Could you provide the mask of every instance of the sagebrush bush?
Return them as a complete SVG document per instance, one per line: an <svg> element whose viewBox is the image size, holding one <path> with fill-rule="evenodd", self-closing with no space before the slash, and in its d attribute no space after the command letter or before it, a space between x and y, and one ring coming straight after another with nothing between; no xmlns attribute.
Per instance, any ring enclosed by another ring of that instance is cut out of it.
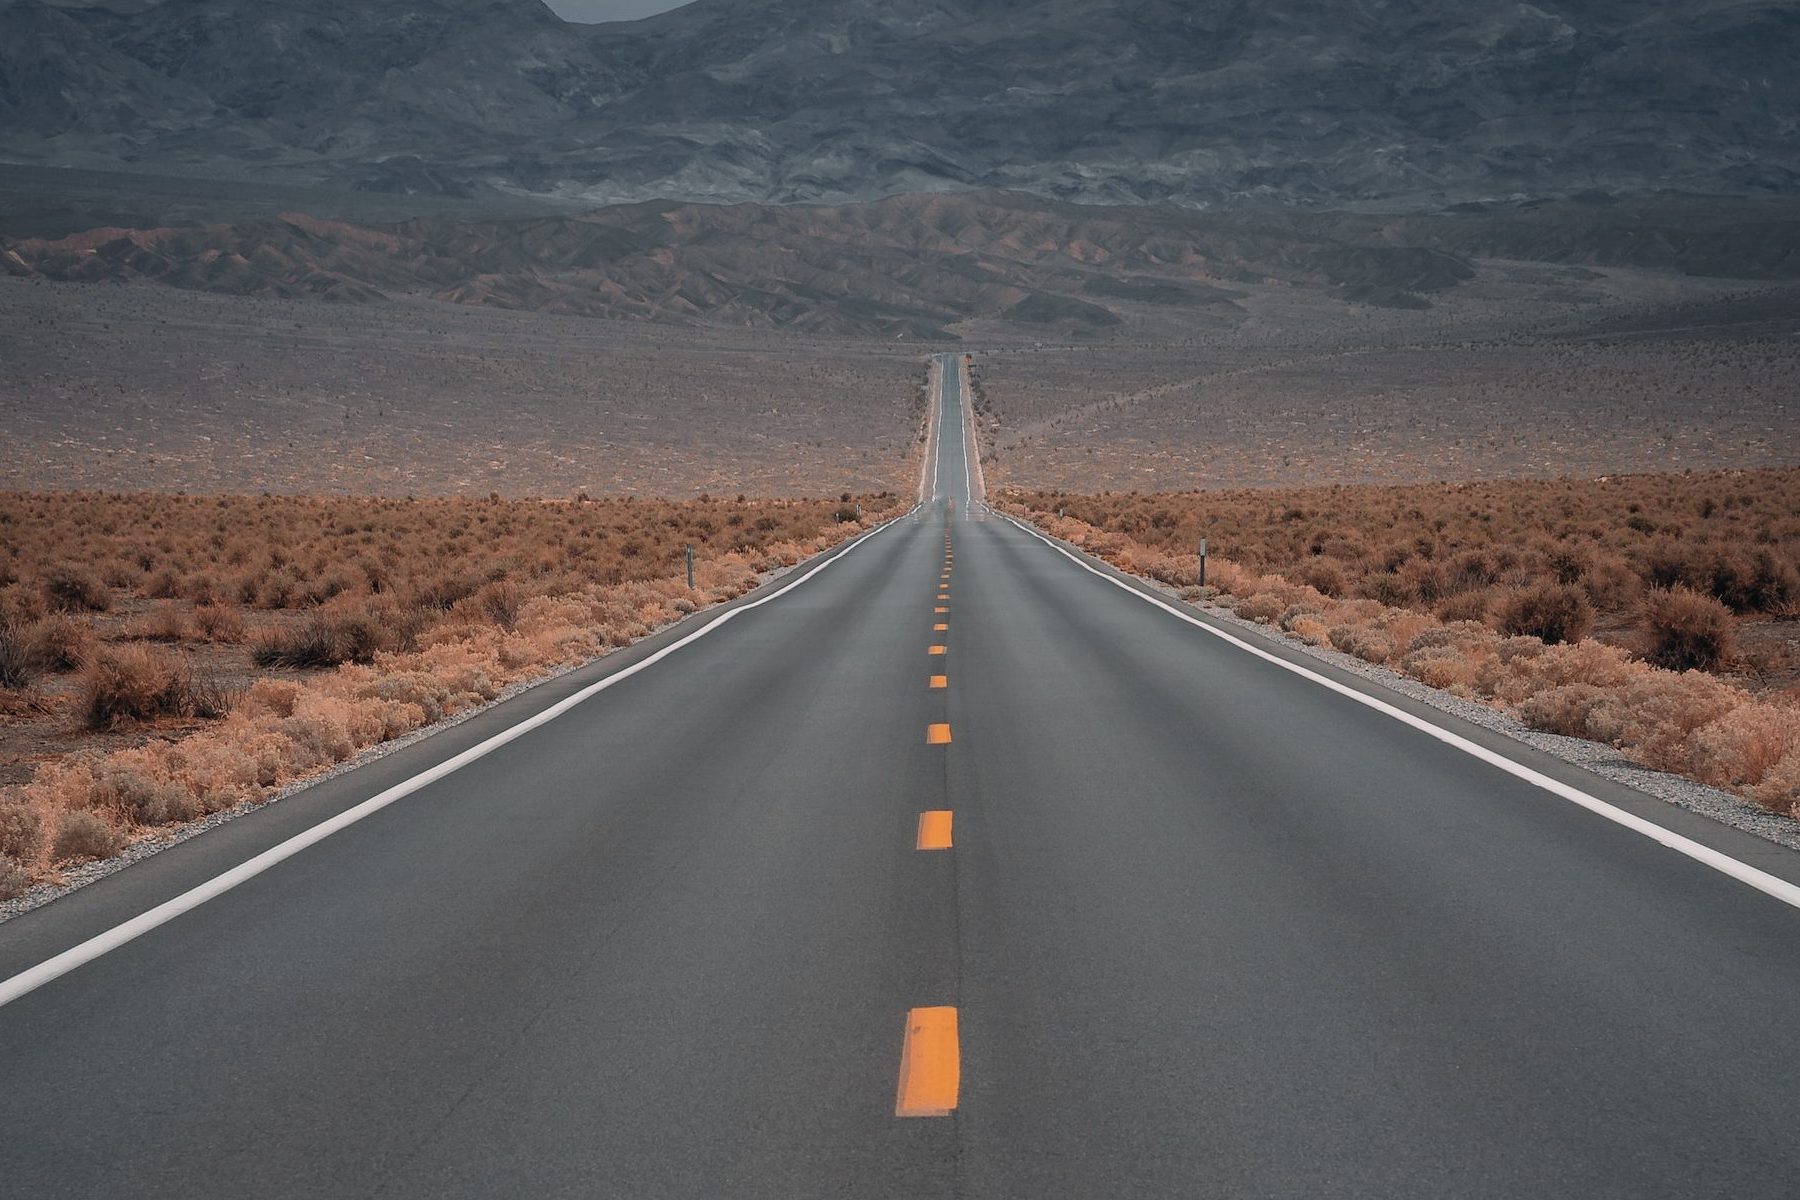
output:
<svg viewBox="0 0 1800 1200"><path fill-rule="evenodd" d="M111 729L129 721L145 721L163 717L193 715L192 676L183 660L157 647L129 645L102 650L80 673L80 711L88 729Z"/></svg>
<svg viewBox="0 0 1800 1200"><path fill-rule="evenodd" d="M0 901L12 899L24 893L31 885L31 875L22 864L0 853Z"/></svg>
<svg viewBox="0 0 1800 1200"><path fill-rule="evenodd" d="M367 663L390 644L390 638L375 618L366 611L339 610L314 612L295 625L263 629L252 640L252 659L258 666L322 669L350 662Z"/></svg>
<svg viewBox="0 0 1800 1200"><path fill-rule="evenodd" d="M0 800L0 854L22 862L35 861L45 848L46 834L41 811L35 805L14 801Z"/></svg>
<svg viewBox="0 0 1800 1200"><path fill-rule="evenodd" d="M17 690L29 687L44 672L37 642L25 628L11 623L0 623L0 689Z"/></svg>
<svg viewBox="0 0 1800 1200"><path fill-rule="evenodd" d="M1656 665L1671 670L1716 670L1733 655L1735 644L1735 621L1730 611L1720 601L1682 586L1652 590L1645 596L1638 619L1645 635L1645 658Z"/></svg>
<svg viewBox="0 0 1800 1200"><path fill-rule="evenodd" d="M50 854L52 859L59 862L72 862L113 857L125 846L126 838L124 832L93 811L82 809L72 809L61 812Z"/></svg>
<svg viewBox="0 0 1800 1200"><path fill-rule="evenodd" d="M1790 751L1768 771L1753 793L1757 801L1774 810L1791 816L1800 817L1800 748Z"/></svg>
<svg viewBox="0 0 1800 1200"><path fill-rule="evenodd" d="M1800 748L1800 708L1770 703L1748 703L1738 707L1698 728L1693 735L1692 763L1697 777L1716 786L1745 789L1757 787L1789 752Z"/></svg>
<svg viewBox="0 0 1800 1200"><path fill-rule="evenodd" d="M61 563L50 569L44 576L43 587L46 598L52 607L61 611L84 612L106 611L111 605L110 591L104 581L91 568L71 563Z"/></svg>
<svg viewBox="0 0 1800 1200"><path fill-rule="evenodd" d="M120 823L131 825L157 825L188 820L201 815L202 806L197 797L176 782L157 771L155 758L140 751L127 751L103 761L94 767L86 803L89 808L114 815Z"/></svg>
<svg viewBox="0 0 1800 1200"><path fill-rule="evenodd" d="M1547 643L1580 641L1592 630L1595 614L1585 594L1573 586L1546 582L1517 591L1500 603L1497 610L1500 631L1507 636L1534 636Z"/></svg>
<svg viewBox="0 0 1800 1200"><path fill-rule="evenodd" d="M1593 738L1589 720L1595 709L1608 702L1612 694L1611 690L1586 683L1571 683L1553 687L1526 697L1517 708L1522 721L1531 728L1570 737Z"/></svg>
<svg viewBox="0 0 1800 1200"><path fill-rule="evenodd" d="M132 619L125 627L124 635L129 638L166 643L178 643L191 640L192 631L185 613L170 605L165 604Z"/></svg>
<svg viewBox="0 0 1800 1200"><path fill-rule="evenodd" d="M246 628L242 615L236 608L228 604L211 602L199 604L193 611L194 628L199 637L209 642L226 643L237 643L244 640Z"/></svg>
<svg viewBox="0 0 1800 1200"><path fill-rule="evenodd" d="M1646 669L1638 672L1613 689L1606 702L1589 714L1590 736L1628 750L1641 761L1659 770L1690 771L1695 731L1744 705L1750 699L1744 692L1698 670L1679 673Z"/></svg>
<svg viewBox="0 0 1800 1200"><path fill-rule="evenodd" d="M62 672L79 670L89 661L95 650L96 640L90 626L67 614L55 613L46 616L31 627L30 635L35 642L42 665L46 670Z"/></svg>

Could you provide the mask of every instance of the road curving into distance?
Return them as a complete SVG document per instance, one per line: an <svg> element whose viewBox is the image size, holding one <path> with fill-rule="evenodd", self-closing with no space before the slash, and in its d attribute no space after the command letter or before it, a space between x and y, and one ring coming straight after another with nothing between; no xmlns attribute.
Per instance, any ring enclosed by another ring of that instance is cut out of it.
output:
<svg viewBox="0 0 1800 1200"><path fill-rule="evenodd" d="M1210 634L983 507L955 361L948 359L929 500L778 595L709 614L0 926L0 1045L0 1194L24 1197L1240 1197L1788 1197L1800 1192L1800 1143L1790 1133L1800 1065L1800 912L1775 895L1326 685L1330 680L1785 887L1800 879L1796 855L1686 814L1309 660L1303 675Z"/></svg>

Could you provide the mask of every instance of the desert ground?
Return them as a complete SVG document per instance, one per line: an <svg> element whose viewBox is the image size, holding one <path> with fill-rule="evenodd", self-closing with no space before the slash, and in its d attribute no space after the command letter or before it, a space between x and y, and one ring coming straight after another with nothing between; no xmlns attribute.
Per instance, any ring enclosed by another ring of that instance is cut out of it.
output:
<svg viewBox="0 0 1800 1200"><path fill-rule="evenodd" d="M1393 483L1791 465L1800 460L1800 421L1793 381L1800 378L1800 291L1634 271L1486 263L1480 276L1421 312L1346 305L1306 293L1260 290L1239 300L1244 320L1197 330L1185 340L1033 345L995 340L977 357L991 482L1079 491L1278 487L1309 483Z"/></svg>
<svg viewBox="0 0 1800 1200"><path fill-rule="evenodd" d="M864 341L683 328L403 300L364 305L221 296L148 285L73 285L0 278L0 484L9 487L399 495L568 496L575 494L820 496L894 489L906 478L923 408L924 364L914 349Z"/></svg>

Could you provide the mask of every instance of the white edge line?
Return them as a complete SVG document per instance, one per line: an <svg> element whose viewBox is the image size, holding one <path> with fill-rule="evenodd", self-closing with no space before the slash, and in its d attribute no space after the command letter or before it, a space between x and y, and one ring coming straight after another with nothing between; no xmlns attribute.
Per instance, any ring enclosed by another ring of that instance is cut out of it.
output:
<svg viewBox="0 0 1800 1200"><path fill-rule="evenodd" d="M959 415L960 451L965 478L965 499L964 520L968 519L969 510L973 508L973 475L970 469L969 452L970 441L969 434L970 416L967 403L967 390L964 386L961 358L959 356L951 362L955 369L956 401Z"/></svg>
<svg viewBox="0 0 1800 1200"><path fill-rule="evenodd" d="M942 396L946 367L941 356L938 361L939 375L939 386L932 406L931 473L930 492L921 499L922 504L931 503L937 496L940 473L942 448L943 403Z"/></svg>
<svg viewBox="0 0 1800 1200"><path fill-rule="evenodd" d="M1635 832L1795 908L1800 908L1800 885L1796 885L1615 806L1573 786L1566 784L1427 720L1272 653L1197 618L1094 567L1028 525L1002 513L1008 521L1090 573L1185 622L1255 656L1405 724L1445 744Z"/></svg>
<svg viewBox="0 0 1800 1200"><path fill-rule="evenodd" d="M920 472L918 504L923 505L929 502L935 493L936 479L936 463L938 447L937 416L941 400L935 399L929 403L928 412L927 445L929 462L922 460ZM935 390L941 398L941 386L942 364L941 359L934 357L933 362L937 367L940 375L940 386ZM928 490L926 476L929 467L931 482Z"/></svg>
<svg viewBox="0 0 1800 1200"><path fill-rule="evenodd" d="M554 705L316 825L293 836L189 890L0 982L0 1008L211 900L332 835L447 776L561 716L583 702L663 660L676 651L717 630L736 617L777 599L841 560L872 537L913 514L909 511L858 536L802 575L769 594L727 610L712 621L642 659L586 687Z"/></svg>
<svg viewBox="0 0 1800 1200"><path fill-rule="evenodd" d="M963 413L965 425L965 445L968 427L972 422L973 413L972 406L972 391L963 386L964 369L959 359L958 367L959 401L966 396L969 404ZM985 472L981 465L978 439L975 445L973 479L980 482L983 493L982 506L986 506ZM971 508L974 504L971 483L969 502ZM965 468L968 464L968 455L965 449Z"/></svg>

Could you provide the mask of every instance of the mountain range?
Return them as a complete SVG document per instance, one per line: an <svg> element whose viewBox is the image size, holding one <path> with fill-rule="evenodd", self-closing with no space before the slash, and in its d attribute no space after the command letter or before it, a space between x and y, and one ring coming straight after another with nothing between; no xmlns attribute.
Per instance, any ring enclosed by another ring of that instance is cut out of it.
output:
<svg viewBox="0 0 1800 1200"><path fill-rule="evenodd" d="M907 193L1008 189L1087 203L1331 207L1417 212L1467 202L1667 191L1745 195L1792 194L1800 182L1800 10L1791 0L1113 0L701 0L645 21L595 27L567 24L531 0L0 0L0 158L16 163L266 180L405 194L537 197L579 208L651 200L839 203Z"/></svg>

